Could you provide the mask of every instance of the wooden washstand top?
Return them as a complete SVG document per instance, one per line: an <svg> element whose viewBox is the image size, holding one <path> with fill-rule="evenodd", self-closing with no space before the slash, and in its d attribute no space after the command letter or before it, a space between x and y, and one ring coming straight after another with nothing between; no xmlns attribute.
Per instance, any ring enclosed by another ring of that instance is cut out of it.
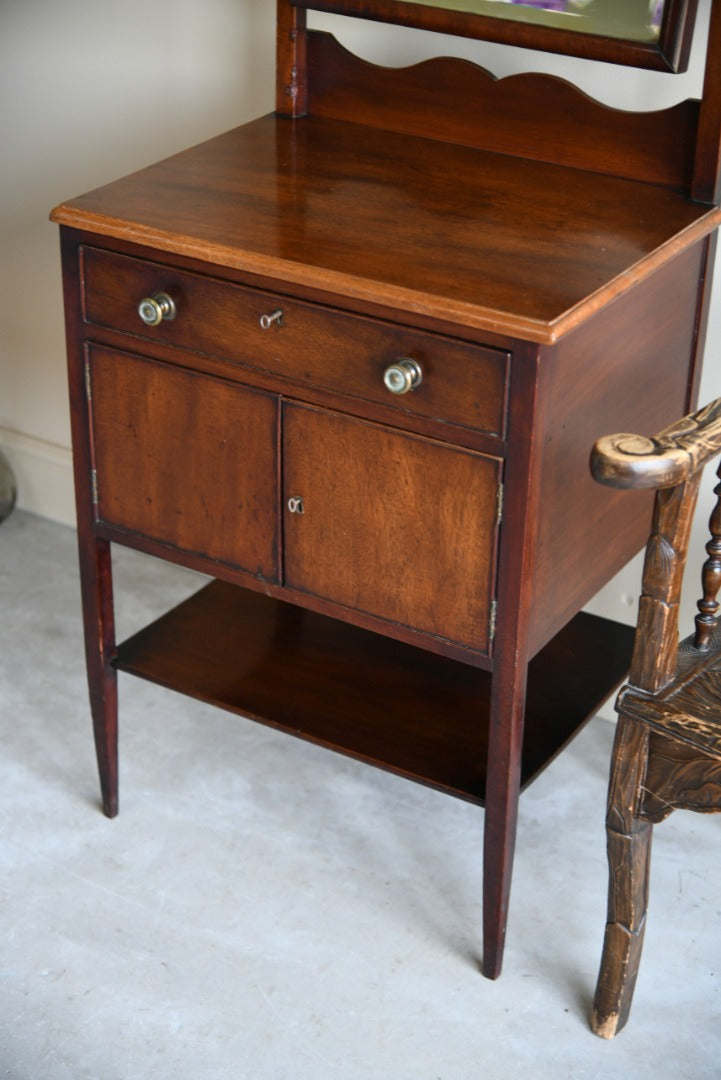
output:
<svg viewBox="0 0 721 1080"><path fill-rule="evenodd" d="M269 115L58 207L51 217L61 224L271 279L278 278L311 291L348 299L348 307L387 306L392 318L427 317L477 331L549 344L717 227L721 213L668 188L321 117L306 117L296 122Z"/></svg>

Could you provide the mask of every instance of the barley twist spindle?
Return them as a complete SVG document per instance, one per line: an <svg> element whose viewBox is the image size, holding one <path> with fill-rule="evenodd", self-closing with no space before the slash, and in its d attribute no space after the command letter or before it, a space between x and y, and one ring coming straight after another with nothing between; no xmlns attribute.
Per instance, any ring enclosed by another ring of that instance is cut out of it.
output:
<svg viewBox="0 0 721 1080"><path fill-rule="evenodd" d="M704 595L697 605L699 613L695 618L696 628L694 645L700 651L707 651L710 646L711 635L717 621L719 605L716 598L721 586L721 482L714 489L717 501L709 523L711 538L706 545L708 557L702 569L702 584ZM721 465L717 474L721 478Z"/></svg>

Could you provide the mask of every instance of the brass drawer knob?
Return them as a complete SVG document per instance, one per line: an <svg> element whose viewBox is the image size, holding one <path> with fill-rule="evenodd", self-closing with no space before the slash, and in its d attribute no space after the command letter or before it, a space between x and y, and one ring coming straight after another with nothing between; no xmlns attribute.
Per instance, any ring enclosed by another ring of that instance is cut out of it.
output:
<svg viewBox="0 0 721 1080"><path fill-rule="evenodd" d="M423 376L420 364L413 359L402 358L387 368L384 373L384 384L389 391L396 395L403 395L416 388L421 384Z"/></svg>
<svg viewBox="0 0 721 1080"><path fill-rule="evenodd" d="M168 294L163 292L158 292L149 297L143 297L138 306L138 313L142 321L149 326L156 326L165 321L170 321L174 319L176 312L176 307L174 302Z"/></svg>

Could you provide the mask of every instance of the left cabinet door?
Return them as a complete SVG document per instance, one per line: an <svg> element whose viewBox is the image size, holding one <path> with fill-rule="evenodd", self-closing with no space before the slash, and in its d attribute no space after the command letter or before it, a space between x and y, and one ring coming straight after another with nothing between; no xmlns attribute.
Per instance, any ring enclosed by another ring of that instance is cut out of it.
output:
<svg viewBox="0 0 721 1080"><path fill-rule="evenodd" d="M278 496L278 403L274 396L192 371L106 348L90 346L87 352L87 377L97 520L244 570L272 583L278 580L277 500Z"/></svg>

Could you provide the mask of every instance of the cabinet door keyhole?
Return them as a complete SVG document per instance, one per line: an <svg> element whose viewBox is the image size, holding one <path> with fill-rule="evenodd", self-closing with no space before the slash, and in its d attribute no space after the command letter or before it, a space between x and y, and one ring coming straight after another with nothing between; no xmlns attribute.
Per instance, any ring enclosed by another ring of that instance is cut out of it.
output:
<svg viewBox="0 0 721 1080"><path fill-rule="evenodd" d="M300 514L304 514L304 506L302 497L295 496L288 499L288 508L291 513Z"/></svg>

